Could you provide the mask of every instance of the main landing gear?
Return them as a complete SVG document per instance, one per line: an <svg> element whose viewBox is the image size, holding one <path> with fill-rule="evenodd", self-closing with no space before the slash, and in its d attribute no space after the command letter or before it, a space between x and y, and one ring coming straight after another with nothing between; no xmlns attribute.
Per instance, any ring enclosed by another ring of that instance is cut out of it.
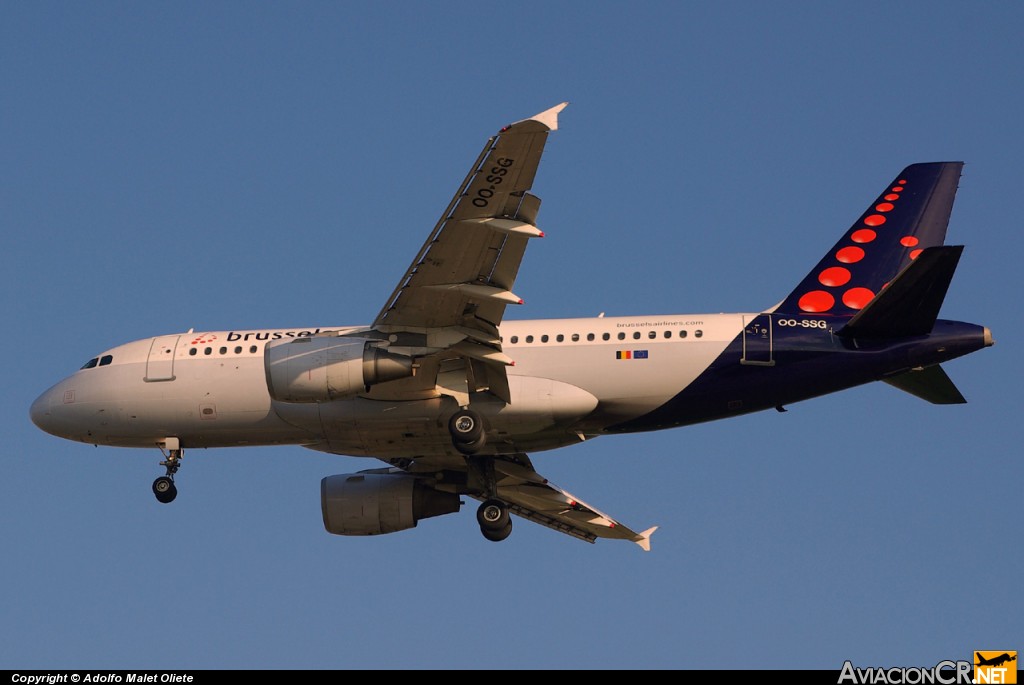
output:
<svg viewBox="0 0 1024 685"><path fill-rule="evenodd" d="M174 476L180 466L180 460L182 459L184 450L179 447L168 449L165 453L165 460L160 462L160 465L166 467L166 474L154 480L152 487L153 492L157 500L161 503L170 503L177 497L177 491L174 481Z"/></svg>
<svg viewBox="0 0 1024 685"><path fill-rule="evenodd" d="M508 538L512 530L512 523L508 504L497 497L498 492L494 457L473 457L467 455L468 480L473 484L475 493L486 498L477 510L477 520L482 534L488 541L499 542Z"/></svg>
<svg viewBox="0 0 1024 685"><path fill-rule="evenodd" d="M499 542L508 538L512 530L512 523L508 505L495 497L497 491L495 478L493 457L474 457L485 447L487 435L482 417L476 412L467 408L461 408L453 414L449 420L448 426L453 445L461 454L465 455L468 467L482 485L481 489L488 498L478 507L477 520L482 534L488 541Z"/></svg>
<svg viewBox="0 0 1024 685"><path fill-rule="evenodd" d="M481 532L486 539L495 542L499 542L508 538L512 530L512 522L507 505L502 501L495 499L487 499L477 510L477 520L480 526Z"/></svg>
<svg viewBox="0 0 1024 685"><path fill-rule="evenodd" d="M460 409L449 419L449 429L454 447L461 453L468 456L478 453L484 446L486 442L486 435L482 418L477 412L469 409Z"/></svg>

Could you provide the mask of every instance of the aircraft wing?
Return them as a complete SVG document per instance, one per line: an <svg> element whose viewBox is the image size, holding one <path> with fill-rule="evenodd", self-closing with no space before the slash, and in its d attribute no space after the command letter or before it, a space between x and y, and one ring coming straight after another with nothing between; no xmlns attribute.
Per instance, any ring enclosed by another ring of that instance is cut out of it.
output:
<svg viewBox="0 0 1024 685"><path fill-rule="evenodd" d="M633 541L646 551L650 551L650 538L657 526L638 533L551 483L528 466L500 459L494 461L496 496L507 503L511 512L521 517L594 544L598 537ZM481 502L486 498L473 496Z"/></svg>
<svg viewBox="0 0 1024 685"><path fill-rule="evenodd" d="M447 350L477 366L478 386L486 386L508 401L505 365L513 363L501 351L498 330L506 305L523 303L511 290L529 239L543 235L535 225L540 199L526 191L531 188L549 131L557 129L557 115L568 103L563 103L533 117L511 124L489 139L449 205L373 323L373 329L389 335L404 333L425 336L416 346L428 350Z"/></svg>

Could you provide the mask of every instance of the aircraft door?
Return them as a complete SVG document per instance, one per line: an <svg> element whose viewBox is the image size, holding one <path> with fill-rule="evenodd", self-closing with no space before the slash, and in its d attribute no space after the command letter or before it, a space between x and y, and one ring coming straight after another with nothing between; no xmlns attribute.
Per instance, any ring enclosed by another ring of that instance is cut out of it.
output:
<svg viewBox="0 0 1024 685"><path fill-rule="evenodd" d="M145 382L164 381L170 381L175 379L174 370L174 360L176 348L180 335L159 336L152 340L146 367L146 373L144 378Z"/></svg>
<svg viewBox="0 0 1024 685"><path fill-rule="evenodd" d="M773 353L773 318L771 314L762 314L754 317L745 317L743 337L743 352L740 360L741 364L750 365L774 366Z"/></svg>

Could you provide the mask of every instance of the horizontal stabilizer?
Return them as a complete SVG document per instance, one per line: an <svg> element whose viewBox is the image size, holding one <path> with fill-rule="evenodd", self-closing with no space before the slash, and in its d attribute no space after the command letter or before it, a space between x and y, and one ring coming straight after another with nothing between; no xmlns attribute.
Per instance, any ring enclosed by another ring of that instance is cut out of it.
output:
<svg viewBox="0 0 1024 685"><path fill-rule="evenodd" d="M942 368L938 365L927 368L914 370L884 380L888 384L934 404L965 404L966 400Z"/></svg>
<svg viewBox="0 0 1024 685"><path fill-rule="evenodd" d="M961 255L964 246L942 246L925 249L886 287L876 296L837 333L842 336L866 338L886 338L925 335L931 332Z"/></svg>

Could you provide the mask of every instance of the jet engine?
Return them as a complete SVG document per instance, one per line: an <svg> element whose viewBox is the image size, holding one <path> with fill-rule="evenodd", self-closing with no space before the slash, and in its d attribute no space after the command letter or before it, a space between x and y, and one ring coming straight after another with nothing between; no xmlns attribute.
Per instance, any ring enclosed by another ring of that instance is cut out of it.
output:
<svg viewBox="0 0 1024 685"><path fill-rule="evenodd" d="M420 479L408 475L366 472L336 475L323 478L321 482L321 501L324 526L329 533L340 535L376 535L414 528L421 519L457 512L461 504L458 494L436 491Z"/></svg>
<svg viewBox="0 0 1024 685"><path fill-rule="evenodd" d="M363 392L371 385L413 376L412 358L391 354L368 339L340 337L303 337L289 340L273 341L267 345L264 360L269 394L275 400L283 402L317 402L333 400Z"/></svg>

